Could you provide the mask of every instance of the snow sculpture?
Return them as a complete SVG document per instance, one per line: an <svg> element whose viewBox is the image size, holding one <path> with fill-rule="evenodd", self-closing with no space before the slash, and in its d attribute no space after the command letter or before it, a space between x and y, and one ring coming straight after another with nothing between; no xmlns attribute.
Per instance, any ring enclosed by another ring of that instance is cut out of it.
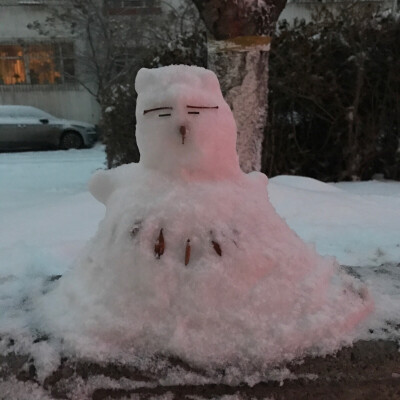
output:
<svg viewBox="0 0 400 400"><path fill-rule="evenodd" d="M223 98L215 74L205 69L180 65L140 71L136 79L137 101L137 140L141 155L141 163L125 165L110 171L96 173L90 183L90 192L106 206L105 218L73 269L58 282L56 288L45 297L43 317L47 322L47 328L64 338L66 343L87 354L127 358L171 353L195 364L217 367L235 365L245 369L257 368L293 359L309 352L328 352L351 340L354 327L371 311L372 303L365 288L341 270L334 259L321 257L298 237L277 214L267 199L267 176L257 172L246 174L240 171L236 149L236 127L231 111Z"/></svg>

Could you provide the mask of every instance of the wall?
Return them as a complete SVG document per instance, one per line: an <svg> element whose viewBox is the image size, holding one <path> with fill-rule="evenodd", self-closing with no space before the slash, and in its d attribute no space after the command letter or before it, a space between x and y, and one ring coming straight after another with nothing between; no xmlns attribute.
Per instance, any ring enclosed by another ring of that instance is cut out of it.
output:
<svg viewBox="0 0 400 400"><path fill-rule="evenodd" d="M37 33L27 28L27 25L35 20L44 21L46 15L44 6L34 6L18 5L18 1L4 1L0 1L0 36L1 40L6 39L11 39L17 37L38 37Z"/></svg>

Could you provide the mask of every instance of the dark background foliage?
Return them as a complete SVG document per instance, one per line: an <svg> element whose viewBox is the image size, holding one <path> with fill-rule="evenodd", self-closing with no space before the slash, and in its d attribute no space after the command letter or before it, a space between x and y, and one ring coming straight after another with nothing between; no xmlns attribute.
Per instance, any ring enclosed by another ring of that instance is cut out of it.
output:
<svg viewBox="0 0 400 400"><path fill-rule="evenodd" d="M400 73L400 23L391 15L385 15L360 4L355 4L333 13L324 8L320 8L311 23L297 22L292 26L281 23L271 48L270 65L269 123L265 130L263 157L263 171L269 176L292 174L307 176L324 181L355 180L368 180L381 173L387 179L400 179ZM102 124L103 139L106 144L107 162L109 168L126 163L139 161L140 156L134 137L136 97L134 78L140 67L155 67L172 64L185 64L206 66L207 58L204 32L200 29L190 35L181 35L175 40L160 44L138 56L137 64L105 93Z"/></svg>
<svg viewBox="0 0 400 400"><path fill-rule="evenodd" d="M311 23L297 22L291 27L282 22L271 49L270 66L269 124L265 134L263 161L263 172L270 176L281 174L294 174L312 177L323 181L360 180L370 179L376 174L383 174L386 179L400 179L400 24L394 17L373 12L368 8L352 7L340 10L334 15L326 9L320 9Z"/></svg>

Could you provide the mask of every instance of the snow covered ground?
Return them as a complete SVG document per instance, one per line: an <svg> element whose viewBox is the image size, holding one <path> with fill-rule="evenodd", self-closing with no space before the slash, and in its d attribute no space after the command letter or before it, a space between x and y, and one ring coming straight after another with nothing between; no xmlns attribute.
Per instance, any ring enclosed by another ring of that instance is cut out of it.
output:
<svg viewBox="0 0 400 400"><path fill-rule="evenodd" d="M87 189L87 180L97 169L105 168L105 153L101 145L91 149L81 150L15 153L0 153L0 327L17 336L24 331L29 311L19 309L25 298L35 292L40 293L44 277L63 274L71 265L89 238L95 234L98 224L104 216L105 208L91 196ZM319 253L336 257L340 264L350 267L351 273L360 277L368 286L375 301L375 312L360 329L359 338L400 338L395 326L400 322L400 210L400 182L381 181L350 183L326 184L309 178L282 176L270 179L268 190L271 202L277 211L306 242L314 243Z"/></svg>
<svg viewBox="0 0 400 400"><path fill-rule="evenodd" d="M386 263L400 263L400 183L387 181L353 182L344 182L333 184L326 184L309 178L290 176L278 176L270 180L269 191L270 199L277 211L304 240L315 244L319 254L335 256L341 265L356 266L374 266Z"/></svg>

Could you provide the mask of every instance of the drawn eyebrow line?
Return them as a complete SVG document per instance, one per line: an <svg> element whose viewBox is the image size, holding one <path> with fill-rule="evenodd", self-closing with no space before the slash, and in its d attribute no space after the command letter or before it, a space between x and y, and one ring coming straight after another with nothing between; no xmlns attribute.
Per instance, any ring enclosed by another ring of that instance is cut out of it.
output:
<svg viewBox="0 0 400 400"><path fill-rule="evenodd" d="M217 109L220 107L218 106L196 106L188 105L185 107L189 108L194 109L192 108L199 109Z"/></svg>
<svg viewBox="0 0 400 400"><path fill-rule="evenodd" d="M172 107L157 107L159 108L155 108L146 110L143 111L143 115L147 114L148 113L153 111L164 110L171 110L174 108Z"/></svg>

